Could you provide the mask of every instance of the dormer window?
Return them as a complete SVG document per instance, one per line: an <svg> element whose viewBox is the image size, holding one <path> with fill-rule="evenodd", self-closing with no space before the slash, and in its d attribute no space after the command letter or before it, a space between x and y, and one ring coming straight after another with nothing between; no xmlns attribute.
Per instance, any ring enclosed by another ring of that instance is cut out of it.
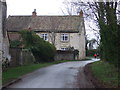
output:
<svg viewBox="0 0 120 90"><path fill-rule="evenodd" d="M48 41L48 34L46 33L42 34L41 33L41 38L42 38L46 41Z"/></svg>
<svg viewBox="0 0 120 90"><path fill-rule="evenodd" d="M61 34L61 41L69 41L69 34Z"/></svg>

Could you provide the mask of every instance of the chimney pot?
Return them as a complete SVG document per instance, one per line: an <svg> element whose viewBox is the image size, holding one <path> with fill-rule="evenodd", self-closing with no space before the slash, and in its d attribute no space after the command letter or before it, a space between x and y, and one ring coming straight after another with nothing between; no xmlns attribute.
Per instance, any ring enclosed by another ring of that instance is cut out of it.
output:
<svg viewBox="0 0 120 90"><path fill-rule="evenodd" d="M83 11L81 10L79 14L82 18L83 16Z"/></svg>
<svg viewBox="0 0 120 90"><path fill-rule="evenodd" d="M32 16L37 16L36 9L34 9L33 13L32 11Z"/></svg>

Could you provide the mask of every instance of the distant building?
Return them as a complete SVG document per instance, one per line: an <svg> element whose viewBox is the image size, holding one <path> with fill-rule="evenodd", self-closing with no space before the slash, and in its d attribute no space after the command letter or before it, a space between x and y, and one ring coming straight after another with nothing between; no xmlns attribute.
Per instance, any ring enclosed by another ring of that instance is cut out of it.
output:
<svg viewBox="0 0 120 90"><path fill-rule="evenodd" d="M81 59L85 58L85 52L86 54L85 47L85 29L84 22L83 13L81 10L80 15L66 16L37 16L36 10L34 10L30 16L9 16L7 20L6 28L8 32L10 40L18 40L20 39L20 35L18 33L19 31L24 30L31 30L35 32L42 38L46 41L50 42L51 43L55 46L57 50L65 50L72 49L77 50L79 51L79 55L77 59Z"/></svg>

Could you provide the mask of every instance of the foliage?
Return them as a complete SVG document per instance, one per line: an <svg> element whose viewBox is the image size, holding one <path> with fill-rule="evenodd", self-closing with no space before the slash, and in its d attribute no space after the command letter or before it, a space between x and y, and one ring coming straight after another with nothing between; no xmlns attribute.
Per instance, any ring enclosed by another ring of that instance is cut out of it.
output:
<svg viewBox="0 0 120 90"><path fill-rule="evenodd" d="M74 50L74 55L77 56L75 55L79 55L79 50L77 49Z"/></svg>
<svg viewBox="0 0 120 90"><path fill-rule="evenodd" d="M120 38L119 39L120 33L120 27L117 22L117 16L116 11L117 13L117 7L118 3L116 2L111 2L113 3L107 2L100 2L95 5L99 7L97 9L98 11L98 20L100 31L101 40L100 44L102 45L100 45L101 51L101 58L104 60L109 61L107 62L114 64L117 68L119 65L117 64L120 64L119 59L120 61L119 51L118 51L120 48L119 44L120 44L119 42Z"/></svg>
<svg viewBox="0 0 120 90"><path fill-rule="evenodd" d="M43 64L34 64L21 66L12 68L9 68L7 71L3 72L3 76L2 74L3 78L2 76L3 85L4 84L11 81L12 80L16 79L25 74L26 74L35 70L46 66L51 65L51 63L47 63Z"/></svg>
<svg viewBox="0 0 120 90"><path fill-rule="evenodd" d="M117 17L118 15L116 14L120 14L120 11L118 7L119 7L120 3L120 1L112 0L112 3L111 0L106 1L104 0L102 1L104 2L81 2L81 0L77 0L79 1L72 2L72 4L81 9L83 8L84 14L85 12L86 19L90 19L93 20L100 30L99 34L101 39L100 41L100 45L99 50L100 48L101 59L109 62L110 63L114 64L117 67L119 67L120 61L120 51L119 53L120 47L120 37L119 39L120 33L120 28L119 21ZM96 31L95 29L94 31Z"/></svg>
<svg viewBox="0 0 120 90"><path fill-rule="evenodd" d="M53 61L54 60L54 56L56 52L56 51L55 47L51 44L49 42L45 41L37 35L35 35L37 34L31 31L24 30L19 33L22 35L23 40L23 44L24 48L30 49L35 57L36 61L36 62L40 62Z"/></svg>
<svg viewBox="0 0 120 90"><path fill-rule="evenodd" d="M97 6L99 7L98 12L99 18L98 20L100 29L101 39L101 51L102 49L101 53L102 59L107 61L113 64L117 67L118 67L118 63L120 63L119 60L120 58L118 50L120 47L118 43L119 43L120 38L119 37L120 33L119 29L120 31L119 25L117 25L117 16L116 11L118 10L116 10L118 3L116 2L111 2L113 3L108 2L104 3L106 2L101 2L100 4L99 2ZM104 17L106 18L103 18Z"/></svg>
<svg viewBox="0 0 120 90"><path fill-rule="evenodd" d="M96 53L97 54L99 54L99 50L97 49L89 49L91 50L87 50L86 53L87 56L92 56Z"/></svg>
<svg viewBox="0 0 120 90"><path fill-rule="evenodd" d="M12 40L14 41L10 41L10 47L14 48L18 48L20 45L20 41L16 40Z"/></svg>
<svg viewBox="0 0 120 90"><path fill-rule="evenodd" d="M99 18L98 20L100 29L101 41L101 51L102 49L101 53L102 59L107 61L113 64L117 67L118 67L118 63L120 64L119 60L120 58L118 50L120 49L119 43L120 37L119 39L120 31L119 32L120 28L118 24L117 26L117 16L116 14L117 2L110 3L108 2L104 3L106 2L101 2L103 3L98 3L98 8L99 6L98 12ZM104 17L106 18L103 18Z"/></svg>
<svg viewBox="0 0 120 90"><path fill-rule="evenodd" d="M10 63L11 62L7 59L3 57L2 62L2 71L4 71L9 67Z"/></svg>
<svg viewBox="0 0 120 90"><path fill-rule="evenodd" d="M120 53L119 55L120 46L118 45L120 45L119 41L120 39L119 38L120 34L119 36L120 32L118 26L113 26L112 24L112 27L108 25L109 26L103 26L105 27L101 30L102 32L101 33L102 37L101 44L100 49L101 47L101 55L102 57L101 58L109 62L114 64L114 65L118 67L118 64L120 64L119 59L120 61L120 55L119 57ZM115 28L112 28L113 27Z"/></svg>
<svg viewBox="0 0 120 90"><path fill-rule="evenodd" d="M117 68L116 68L111 64L107 63L109 62L100 61L98 62L94 62L96 63L91 64L92 71L94 76L97 78L99 79L97 80L101 80L99 81L103 82L104 85L107 85L107 88L117 87L120 86L120 81L118 77L119 73Z"/></svg>

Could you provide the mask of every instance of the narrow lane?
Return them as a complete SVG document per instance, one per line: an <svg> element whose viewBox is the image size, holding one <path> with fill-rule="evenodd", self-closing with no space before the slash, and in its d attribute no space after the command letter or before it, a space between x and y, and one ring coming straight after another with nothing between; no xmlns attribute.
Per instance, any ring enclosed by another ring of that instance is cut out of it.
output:
<svg viewBox="0 0 120 90"><path fill-rule="evenodd" d="M18 82L14 84L13 84L7 88L77 88L76 83L75 85L76 81L76 78L75 77L77 76L78 70L79 72L81 67L81 73L83 73L83 70L82 70L85 65L92 62L97 61L100 59L93 59L88 61L84 61L68 62L58 64L43 68L37 70L31 73L24 76L23 76L22 80L21 80ZM86 81L89 85L90 81L89 83L83 78L85 78L84 74L81 74L81 77L83 81L81 81L81 85L87 84L86 83Z"/></svg>

